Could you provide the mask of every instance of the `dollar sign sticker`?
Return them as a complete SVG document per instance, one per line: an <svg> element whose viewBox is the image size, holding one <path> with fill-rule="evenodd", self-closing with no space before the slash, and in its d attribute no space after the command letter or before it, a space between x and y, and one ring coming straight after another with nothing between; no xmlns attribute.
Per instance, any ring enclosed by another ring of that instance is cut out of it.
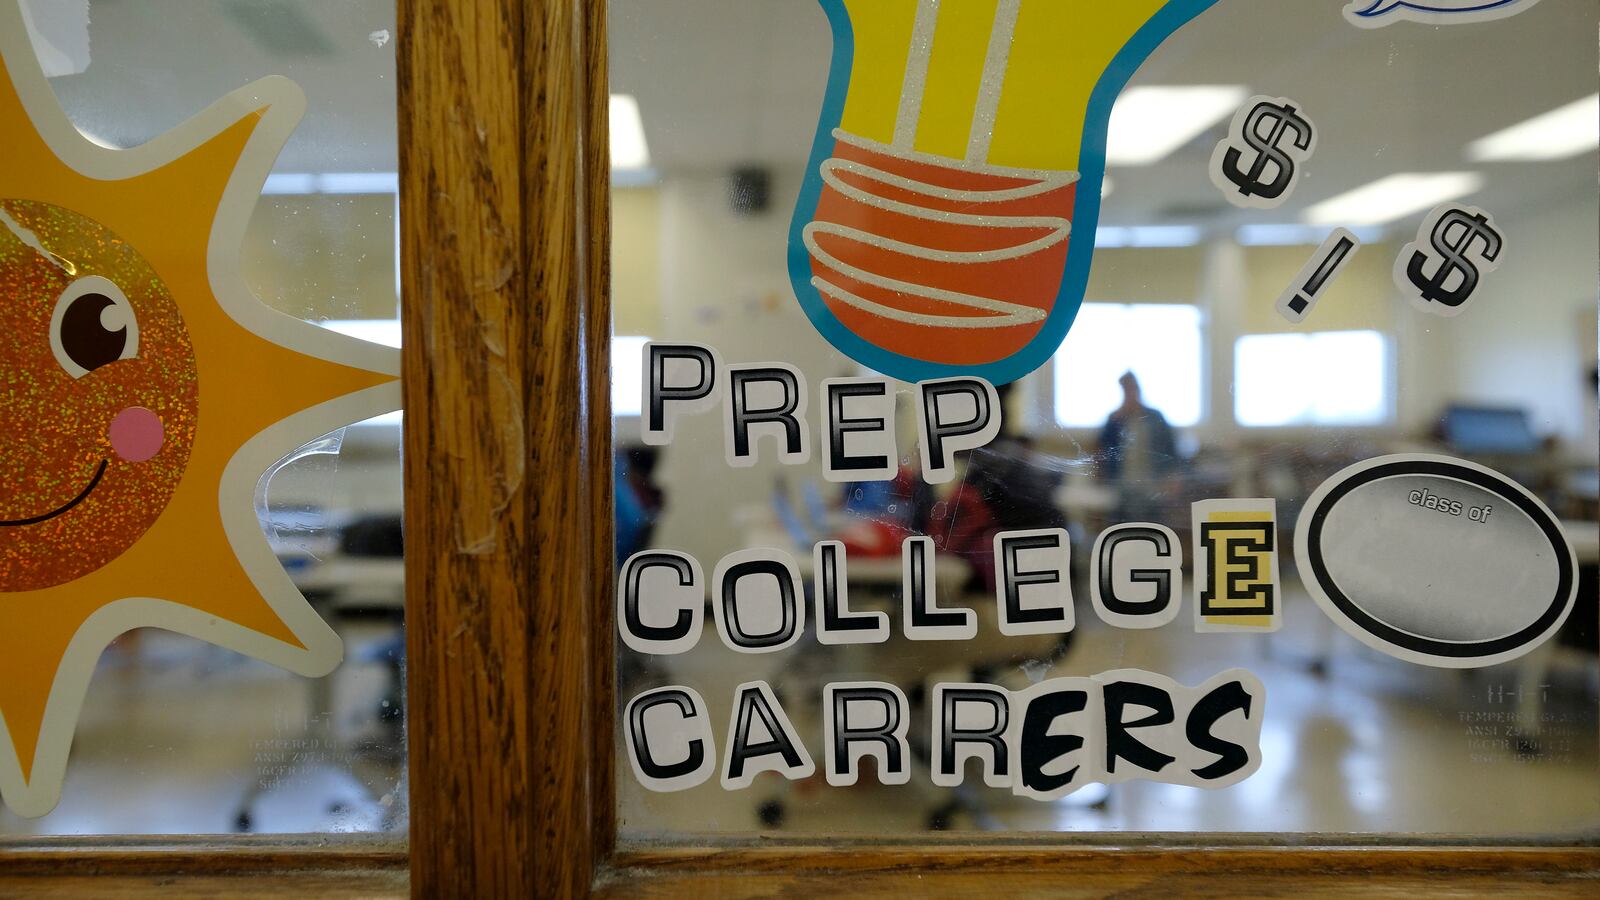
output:
<svg viewBox="0 0 1600 900"><path fill-rule="evenodd" d="M1423 222L1414 241L1403 246L1394 271L1395 282L1412 303L1424 311L1443 316L1459 315L1477 291L1484 275L1497 269L1503 257L1504 236L1488 213L1475 207L1446 205L1434 209Z"/></svg>
<svg viewBox="0 0 1600 900"><path fill-rule="evenodd" d="M1297 102L1283 97L1254 96L1246 102L1233 117L1227 137L1217 145L1212 157L1210 171L1212 181L1230 202L1242 208L1268 209L1277 207L1289 197L1298 182L1303 165L1315 151L1317 140L1316 128Z"/></svg>

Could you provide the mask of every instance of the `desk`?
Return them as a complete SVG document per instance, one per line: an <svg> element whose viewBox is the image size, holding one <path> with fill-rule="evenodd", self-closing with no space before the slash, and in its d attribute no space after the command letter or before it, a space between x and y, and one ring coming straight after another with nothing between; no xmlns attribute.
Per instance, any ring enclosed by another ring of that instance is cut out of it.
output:
<svg viewBox="0 0 1600 900"><path fill-rule="evenodd" d="M291 579L304 594L326 596L329 607L339 610L355 608L366 610L400 611L403 607L405 570L403 559L398 557L355 557L338 555L324 561L309 564L291 572Z"/></svg>

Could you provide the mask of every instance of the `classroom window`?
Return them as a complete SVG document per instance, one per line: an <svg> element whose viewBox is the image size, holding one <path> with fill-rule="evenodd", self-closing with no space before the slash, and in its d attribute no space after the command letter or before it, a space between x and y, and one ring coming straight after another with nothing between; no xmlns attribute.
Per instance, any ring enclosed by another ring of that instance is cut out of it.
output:
<svg viewBox="0 0 1600 900"><path fill-rule="evenodd" d="M1202 318L1199 310L1191 305L1085 303L1055 359L1055 416L1062 427L1097 427L1123 400L1118 380L1124 373L1132 371L1139 379L1145 404L1161 411L1171 425L1182 427L1198 424L1202 411Z"/></svg>
<svg viewBox="0 0 1600 900"><path fill-rule="evenodd" d="M650 337L614 335L612 339L612 351L611 360L612 380L611 395L613 416L637 416L641 413L642 352Z"/></svg>
<svg viewBox="0 0 1600 900"><path fill-rule="evenodd" d="M1379 331L1361 330L1319 333L1244 335L1235 344L1234 406L1237 423L1249 427L1301 425L1377 425L1389 420L1391 388L1389 342Z"/></svg>

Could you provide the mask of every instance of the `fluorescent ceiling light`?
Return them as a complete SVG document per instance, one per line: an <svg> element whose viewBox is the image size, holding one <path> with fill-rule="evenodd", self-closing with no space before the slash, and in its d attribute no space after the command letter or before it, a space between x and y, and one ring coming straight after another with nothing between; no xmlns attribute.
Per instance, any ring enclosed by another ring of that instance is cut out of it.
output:
<svg viewBox="0 0 1600 900"><path fill-rule="evenodd" d="M1484 179L1480 174L1472 172L1449 172L1445 173L1405 173L1392 175L1316 204L1306 210L1304 220L1310 224L1355 226L1385 224L1431 208L1438 204L1474 193L1483 187Z"/></svg>
<svg viewBox="0 0 1600 900"><path fill-rule="evenodd" d="M1236 232L1236 241L1243 246L1273 246L1320 245L1333 230L1331 226L1292 224L1251 224L1242 226ZM1361 226L1350 230L1364 244L1380 243L1384 236L1384 228L1376 226Z"/></svg>
<svg viewBox="0 0 1600 900"><path fill-rule="evenodd" d="M1564 159L1586 152L1594 152L1600 145L1600 94L1595 94L1533 118L1473 142L1467 147L1467 157L1474 161L1544 161Z"/></svg>
<svg viewBox="0 0 1600 900"><path fill-rule="evenodd" d="M361 194L368 195L392 195L398 193L398 175L394 172L331 172L327 173L273 173L268 176L262 189L263 195Z"/></svg>
<svg viewBox="0 0 1600 900"><path fill-rule="evenodd" d="M360 319L358 320L325 320L312 323L332 331L354 338L395 348L401 347L401 328L399 319Z"/></svg>
<svg viewBox="0 0 1600 900"><path fill-rule="evenodd" d="M642 169L648 167L650 160L638 104L634 96L622 94L611 94L609 101L611 168L616 169Z"/></svg>
<svg viewBox="0 0 1600 900"><path fill-rule="evenodd" d="M316 175L308 173L274 173L268 175L260 193L266 195L306 195L316 193Z"/></svg>
<svg viewBox="0 0 1600 900"><path fill-rule="evenodd" d="M1102 226L1096 230L1095 243L1096 248L1170 248L1195 246L1201 242L1204 233L1200 227L1184 225L1162 226Z"/></svg>
<svg viewBox="0 0 1600 900"><path fill-rule="evenodd" d="M349 173L324 173L319 178L319 191L325 194L398 194L398 174L394 172L351 172Z"/></svg>
<svg viewBox="0 0 1600 900"><path fill-rule="evenodd" d="M1231 116L1249 94L1243 86L1193 85L1165 87L1139 87L1128 90L1118 99L1111 113L1107 147L1107 164L1112 165L1148 165L1163 159L1223 119Z"/></svg>

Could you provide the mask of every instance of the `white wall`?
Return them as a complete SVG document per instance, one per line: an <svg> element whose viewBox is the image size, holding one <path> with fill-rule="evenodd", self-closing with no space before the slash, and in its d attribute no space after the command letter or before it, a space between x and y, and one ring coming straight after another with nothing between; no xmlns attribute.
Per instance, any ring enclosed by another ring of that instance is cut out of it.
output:
<svg viewBox="0 0 1600 900"><path fill-rule="evenodd" d="M1507 240L1505 263L1484 282L1484 295L1474 300L1468 311L1446 324L1455 336L1449 376L1457 397L1475 402L1526 407L1537 433L1558 435L1567 450L1592 464L1600 450L1594 392L1587 382L1587 370L1595 363L1597 286L1596 253L1600 243L1600 211L1593 191L1575 202L1535 215L1499 220Z"/></svg>
<svg viewBox="0 0 1600 900"><path fill-rule="evenodd" d="M774 178L767 211L755 214L736 214L729 203L727 179L717 174L675 176L659 189L659 310L652 338L701 342L717 348L726 363L782 361L795 365L808 377L812 425L815 429L816 390L823 378L857 374L857 364L833 350L815 331L796 301L788 281L785 257L789 220L799 189L799 179ZM732 469L724 460L722 418L710 412L680 422L674 443L664 450L656 479L668 489L667 510L652 543L692 553L709 569L721 555L746 545L745 531L751 520L729 504L749 507L751 513L766 514L780 478L792 487L804 481L823 482L818 464L788 468L772 462L770 445L763 447L764 461L751 469ZM618 445L638 444L636 418L620 423L626 430L616 436ZM651 248L618 244L615 254L651 252ZM647 229L617 227L616 235L647 233ZM632 312L632 321L643 322L645 318Z"/></svg>

